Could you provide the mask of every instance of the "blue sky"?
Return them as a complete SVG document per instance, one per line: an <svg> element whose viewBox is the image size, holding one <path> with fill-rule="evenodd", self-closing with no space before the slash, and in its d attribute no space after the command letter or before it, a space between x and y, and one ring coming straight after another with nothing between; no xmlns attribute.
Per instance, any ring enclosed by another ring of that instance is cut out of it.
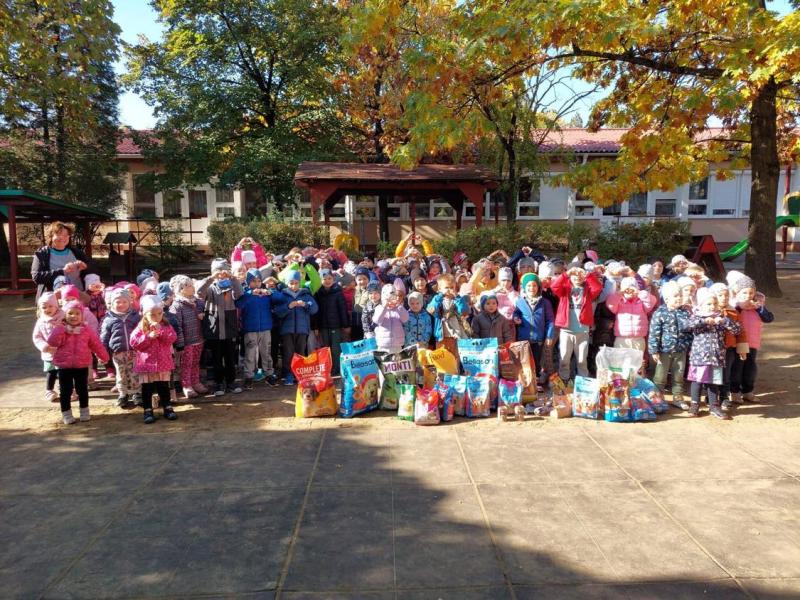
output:
<svg viewBox="0 0 800 600"><path fill-rule="evenodd" d="M161 24L157 22L158 15L147 0L113 0L115 12L114 19L122 28L122 39L129 43L135 43L139 35L144 35L151 39L156 39L160 37L163 30ZM137 129L152 128L155 124L156 120L152 110L141 98L131 92L126 92L120 95L120 123ZM787 14L792 11L788 0L773 0L768 3L769 8L783 14ZM584 103L579 112L585 121L590 108L589 103ZM124 72L124 64L121 60L116 67L118 73Z"/></svg>

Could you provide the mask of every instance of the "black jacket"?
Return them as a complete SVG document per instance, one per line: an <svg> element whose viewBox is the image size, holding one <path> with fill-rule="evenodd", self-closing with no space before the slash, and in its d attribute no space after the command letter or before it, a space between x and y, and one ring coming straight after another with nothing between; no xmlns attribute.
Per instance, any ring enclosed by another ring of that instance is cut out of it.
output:
<svg viewBox="0 0 800 600"><path fill-rule="evenodd" d="M312 328L316 330L323 329L338 329L350 327L350 318L347 311L346 302L341 286L336 282L329 288L322 287L313 295L318 305L318 311L312 318Z"/></svg>
<svg viewBox="0 0 800 600"><path fill-rule="evenodd" d="M63 269L50 270L50 246L44 246L34 253L31 270L32 279L37 285L37 300L46 291L53 291L54 280L58 277L65 274ZM82 280L88 274L98 272L94 263L82 250L72 246L67 246L67 249L71 250L76 259L87 264L87 269L81 272Z"/></svg>

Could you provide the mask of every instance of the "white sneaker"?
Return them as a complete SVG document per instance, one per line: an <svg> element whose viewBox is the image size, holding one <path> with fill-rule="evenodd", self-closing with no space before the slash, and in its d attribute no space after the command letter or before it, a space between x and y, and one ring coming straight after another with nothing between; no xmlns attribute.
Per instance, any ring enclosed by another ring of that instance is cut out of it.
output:
<svg viewBox="0 0 800 600"><path fill-rule="evenodd" d="M59 402L59 396L56 392L52 390L48 390L45 394L45 400L48 402Z"/></svg>
<svg viewBox="0 0 800 600"><path fill-rule="evenodd" d="M89 407L81 407L80 410L80 421L85 422L90 420L91 418L90 411Z"/></svg>
<svg viewBox="0 0 800 600"><path fill-rule="evenodd" d="M69 425L76 423L76 420L72 413L71 408L70 410L62 412L62 415L63 423Z"/></svg>

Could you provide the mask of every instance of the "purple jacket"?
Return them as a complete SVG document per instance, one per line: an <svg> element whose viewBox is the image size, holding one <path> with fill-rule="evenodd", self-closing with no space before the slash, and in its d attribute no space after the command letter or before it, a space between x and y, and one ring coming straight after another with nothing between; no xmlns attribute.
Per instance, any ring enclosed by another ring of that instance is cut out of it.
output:
<svg viewBox="0 0 800 600"><path fill-rule="evenodd" d="M393 309L388 309L382 305L377 305L373 317L373 322L376 326L374 332L378 350L386 350L402 348L405 340L405 333L403 325L408 319L408 313L404 307L400 306Z"/></svg>

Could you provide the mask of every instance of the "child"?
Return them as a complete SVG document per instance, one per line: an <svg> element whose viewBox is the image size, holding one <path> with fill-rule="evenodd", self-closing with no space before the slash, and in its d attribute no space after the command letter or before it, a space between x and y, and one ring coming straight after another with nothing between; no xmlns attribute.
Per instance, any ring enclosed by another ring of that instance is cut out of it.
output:
<svg viewBox="0 0 800 600"><path fill-rule="evenodd" d="M721 406L723 410L729 410L731 403L731 376L734 368L738 362L746 360L749 349L746 331L743 326L737 336L729 332L725 332L725 343L726 353L725 368L721 393ZM741 325L739 312L734 308L730 306L730 295L727 285L720 283L715 283L710 288L717 298L718 305L722 314ZM737 394L736 402L741 404L741 396Z"/></svg>
<svg viewBox="0 0 800 600"><path fill-rule="evenodd" d="M76 422L72 412L70 403L73 389L77 391L80 409L80 421L90 421L88 386L89 369L92 363L92 354L96 355L103 362L108 361L109 357L94 328L87 326L84 322L84 307L79 301L71 301L64 306L64 321L54 328L47 341L47 345L53 349L53 362L58 369L61 411L64 424L72 424Z"/></svg>
<svg viewBox="0 0 800 600"><path fill-rule="evenodd" d="M740 330L740 325L722 314L719 309L716 296L710 289L704 287L698 290L696 307L685 328L694 335L689 356L688 379L691 383L691 404L689 410L691 416L698 416L702 386L706 384L708 392L709 411L714 416L721 419L730 419L729 415L720 407L720 390L724 382L725 350L724 334L727 330L736 335Z"/></svg>
<svg viewBox="0 0 800 600"><path fill-rule="evenodd" d="M156 294L161 302L164 313L164 318L170 325L176 333L176 339L173 345L174 352L173 359L175 364L173 370L170 374L171 402L173 403L177 402L178 394L183 394L182 387L180 381L180 368L184 346L183 345L183 336L180 330L180 324L176 316L172 313L169 310L174 302L174 294L169 283L165 281L158 284Z"/></svg>
<svg viewBox="0 0 800 600"><path fill-rule="evenodd" d="M231 267L224 259L217 258L212 263L210 276L203 280L196 293L205 299L203 329L206 342L211 348L214 370L215 388L214 396L222 396L228 391L238 395L243 389L235 383L236 371L236 358L238 327L238 317L234 301L242 295L241 283L230 275Z"/></svg>
<svg viewBox="0 0 800 600"><path fill-rule="evenodd" d="M517 326L517 332L516 339L520 341L528 341L537 371L541 371L543 366L542 360L543 346L547 346L548 352L552 348L555 333L554 324L554 315L551 303L543 298L539 277L533 273L526 273L521 277L522 296L517 299L514 312L514 322Z"/></svg>
<svg viewBox="0 0 800 600"><path fill-rule="evenodd" d="M455 290L455 279L450 274L441 274L437 280L437 293L429 303L426 310L434 317L434 332L437 348L444 347L454 356L458 358L457 339L469 339L468 325L466 320L470 313L470 298L466 296L457 296Z"/></svg>
<svg viewBox="0 0 800 600"><path fill-rule="evenodd" d="M89 296L89 301L86 306L96 319L98 324L102 323L107 311L107 307L104 298L104 293L105 287L98 274L87 274L84 281L86 291ZM96 358L92 368L92 379L99 379L99 374L97 368ZM114 377L113 363L109 363L106 367L108 377Z"/></svg>
<svg viewBox="0 0 800 600"><path fill-rule="evenodd" d="M364 331L362 321L363 311L364 307L369 299L368 294L367 287L370 281L368 268L358 267L355 272L355 286L353 294L353 308L351 322L351 340L360 340L364 338Z"/></svg>
<svg viewBox="0 0 800 600"><path fill-rule="evenodd" d="M472 338L496 338L499 346L500 345L515 341L515 334L512 322L500 313L497 297L492 291L483 293L480 297L480 312L473 317L472 324Z"/></svg>
<svg viewBox="0 0 800 600"><path fill-rule="evenodd" d="M293 270L285 274L288 286L282 290L286 301L275 310L282 319L281 334L283 354L284 385L295 385L295 380L290 370L291 361L294 354L306 355L308 336L311 329L311 318L318 310L317 304L309 289L301 286L301 275L299 271Z"/></svg>
<svg viewBox="0 0 800 600"><path fill-rule="evenodd" d="M432 295L430 292L427 280L425 276L420 272L418 272L412 276L412 283L413 291L420 293L422 295L423 309L430 302Z"/></svg>
<svg viewBox="0 0 800 600"><path fill-rule="evenodd" d="M498 310L502 316L509 320L513 320L515 308L520 295L513 287L513 271L507 267L501 267L498 273L498 286L494 291L498 304Z"/></svg>
<svg viewBox="0 0 800 600"><path fill-rule="evenodd" d="M431 317L424 309L424 295L418 291L413 291L408 296L408 319L404 324L404 329L405 335L404 346L417 345L422 348L429 348L430 343L433 333L433 327Z"/></svg>
<svg viewBox="0 0 800 600"><path fill-rule="evenodd" d="M59 372L53 363L53 348L48 344L48 340L54 329L62 323L65 315L59 306L55 296L52 292L44 292L37 301L37 320L33 332L33 343L40 352L46 377L46 386L45 401L50 402L58 402L58 395L54 389Z"/></svg>
<svg viewBox="0 0 800 600"><path fill-rule="evenodd" d="M236 305L240 312L245 351L244 364L245 389L253 389L253 382L259 357L266 376L266 383L271 386L277 386L277 378L274 373L271 350L271 330L273 326L272 313L277 303L285 302L285 297L280 292L262 288L261 276L259 270L254 268L247 272L245 281L246 288L242 296L236 300Z"/></svg>
<svg viewBox="0 0 800 600"><path fill-rule="evenodd" d="M146 295L141 300L142 318L131 336L131 345L136 351L136 360L135 371L138 375L142 389L142 396L144 411L144 424L151 424L155 421L152 398L154 393L158 393L159 403L163 410L164 418L174 420L178 418L171 405L169 385L170 373L174 368L172 353L172 346L178 336L164 316L163 305L156 295Z"/></svg>
<svg viewBox="0 0 800 600"><path fill-rule="evenodd" d="M690 277L682 276L675 280L679 286L681 291L681 298L682 306L690 313L694 306L697 287L694 281Z"/></svg>
<svg viewBox="0 0 800 600"><path fill-rule="evenodd" d="M200 382L200 365L203 349L203 339L201 323L203 316L203 303L195 298L195 290L193 280L185 275L175 275L169 282L170 286L174 293L174 300L169 308L170 314L174 316L178 326L176 330L177 338L177 344L183 348L180 364L180 382L185 398L190 399L206 394L209 390Z"/></svg>
<svg viewBox="0 0 800 600"><path fill-rule="evenodd" d="M127 288L113 288L108 295L108 310L102 324L100 335L100 339L112 358L115 367L116 377L116 386L118 397L117 404L119 408L130 409L141 404L140 386L134 373L135 359L135 353L130 344L130 338L140 319L138 312L133 310L131 296Z"/></svg>
<svg viewBox="0 0 800 600"><path fill-rule="evenodd" d="M614 292L607 298L606 303L609 310L616 315L614 348L631 348L645 352L646 348L645 338L648 334L648 315L656 305L657 299L647 290L640 290L635 277L624 277L620 285L620 292Z"/></svg>
<svg viewBox="0 0 800 600"><path fill-rule="evenodd" d="M330 269L321 269L320 273L322 285L314 295L318 308L312 322L315 335L320 346L326 346L331 349L332 363L332 376L338 377L340 370L340 359L342 335L348 336L350 332L350 318L346 306L346 301L341 286L335 282L334 275Z"/></svg>
<svg viewBox="0 0 800 600"><path fill-rule="evenodd" d="M380 305L381 299L381 291L377 281L371 281L367 287L367 291L368 299L362 311L362 327L364 335L364 339L374 338L375 325L373 318L376 307Z"/></svg>
<svg viewBox="0 0 800 600"><path fill-rule="evenodd" d="M572 355L576 354L578 375L585 377L589 375L587 363L590 330L594 324L594 302L602 291L603 287L596 274L592 273L588 275L579 263L571 263L565 272L558 276L552 283L552 291L559 301L556 313L555 325L560 328L559 347L560 352L559 373L562 380L568 381L570 377Z"/></svg>
<svg viewBox="0 0 800 600"><path fill-rule="evenodd" d="M732 299L739 313L741 324L746 333L749 348L745 360L734 361L731 379L731 391L734 401L738 400L740 392L742 401L754 402L754 388L757 376L757 356L760 346L763 324L774 322L774 316L765 306L765 295L756 292L755 282L749 277L743 275L732 281L730 290Z"/></svg>
<svg viewBox="0 0 800 600"><path fill-rule="evenodd" d="M682 305L681 291L676 281L672 280L662 284L661 293L664 303L656 309L652 317L649 328L648 350L656 363L654 382L660 390L664 390L668 375L672 377L672 402L675 407L687 411L691 406L683 399L683 387L686 362L686 353L691 343L691 336L686 330L690 315Z"/></svg>
<svg viewBox="0 0 800 600"><path fill-rule="evenodd" d="M385 284L381 291L381 304L375 308L373 319L375 326L374 332L378 350L390 352L398 352L402 350L405 337L404 325L408 320L408 314L401 301L395 286L391 284Z"/></svg>

